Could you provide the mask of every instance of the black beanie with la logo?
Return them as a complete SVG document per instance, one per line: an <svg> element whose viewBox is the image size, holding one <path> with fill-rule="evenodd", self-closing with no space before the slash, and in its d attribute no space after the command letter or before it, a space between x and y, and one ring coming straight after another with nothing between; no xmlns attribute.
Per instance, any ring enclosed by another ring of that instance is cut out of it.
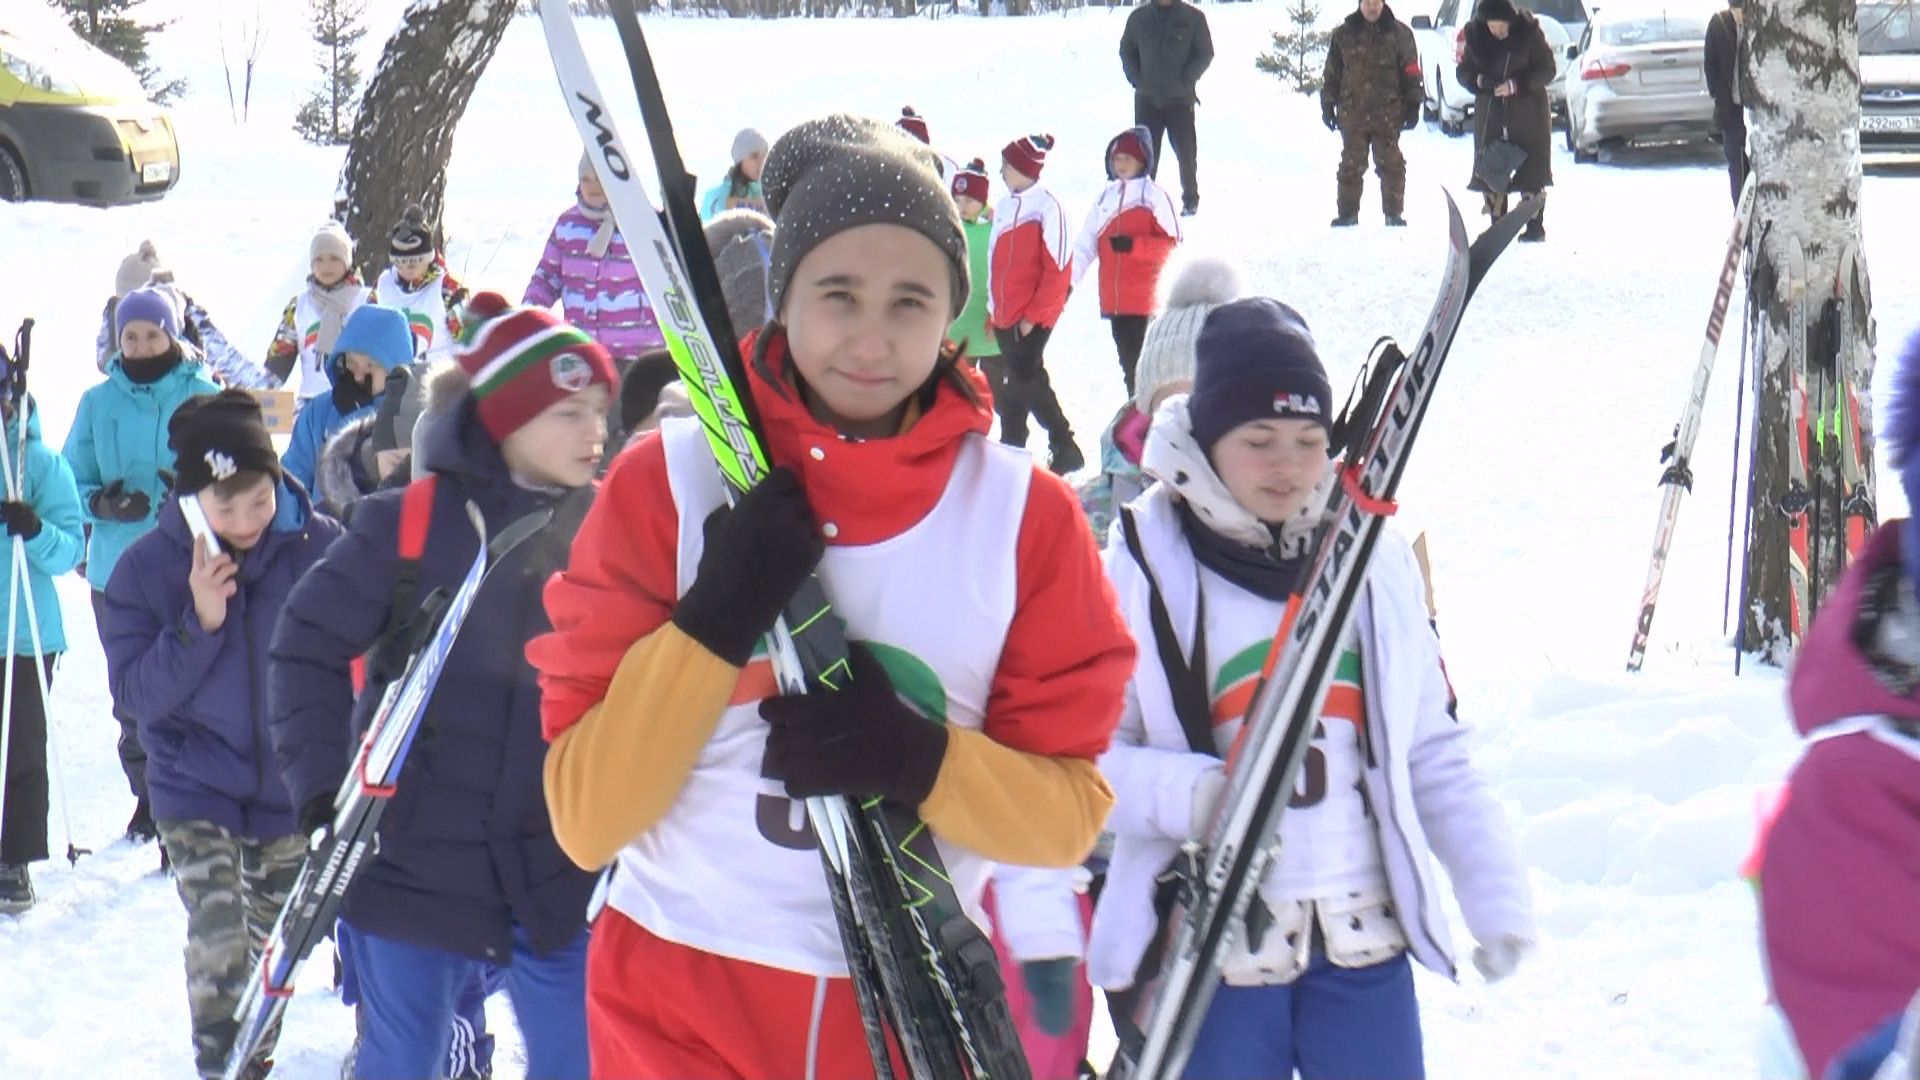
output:
<svg viewBox="0 0 1920 1080"><path fill-rule="evenodd" d="M277 483L282 477L281 463L266 427L259 401L247 391L229 388L216 394L193 397L179 406L169 422L169 444L176 456L174 490L179 495L193 494L243 472L264 473Z"/></svg>

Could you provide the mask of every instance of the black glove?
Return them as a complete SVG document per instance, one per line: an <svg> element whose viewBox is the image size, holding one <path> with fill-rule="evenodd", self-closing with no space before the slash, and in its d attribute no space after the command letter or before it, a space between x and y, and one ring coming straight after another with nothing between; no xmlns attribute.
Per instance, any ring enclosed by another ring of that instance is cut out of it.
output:
<svg viewBox="0 0 1920 1080"><path fill-rule="evenodd" d="M1338 125L1336 108L1333 104L1325 104L1322 113L1323 123L1330 132L1338 132Z"/></svg>
<svg viewBox="0 0 1920 1080"><path fill-rule="evenodd" d="M301 808L299 814L299 826L302 836L312 836L315 832L330 828L335 816L334 795L322 794L311 797Z"/></svg>
<svg viewBox="0 0 1920 1080"><path fill-rule="evenodd" d="M1111 250L1118 254L1130 253L1134 247L1134 239L1131 235L1115 235L1109 238L1109 243Z"/></svg>
<svg viewBox="0 0 1920 1080"><path fill-rule="evenodd" d="M0 502L0 522L4 522L7 534L17 536L24 540L31 540L38 536L42 530L41 519L32 506L23 501Z"/></svg>
<svg viewBox="0 0 1920 1080"><path fill-rule="evenodd" d="M114 480L95 493L91 501L91 509L94 516L101 520L121 522L143 522L151 513L151 502L149 496L139 491L128 493L123 480Z"/></svg>
<svg viewBox="0 0 1920 1080"><path fill-rule="evenodd" d="M772 628L773 622L824 554L824 544L797 474L778 467L730 508L716 509L704 523L705 544L695 580L677 605L671 619L683 632L727 662L742 667L750 659L755 643Z"/></svg>
<svg viewBox="0 0 1920 1080"><path fill-rule="evenodd" d="M1409 131L1414 129L1419 125L1421 118L1421 111L1419 107L1415 107L1407 115L1403 122L1402 131Z"/></svg>
<svg viewBox="0 0 1920 1080"><path fill-rule="evenodd" d="M760 714L771 726L764 757L764 775L784 781L790 797L805 798L820 795L879 795L917 808L933 789L949 741L944 724L921 716L899 700L891 681L877 657L864 644L850 643L851 684L847 689L767 698L760 703Z"/></svg>

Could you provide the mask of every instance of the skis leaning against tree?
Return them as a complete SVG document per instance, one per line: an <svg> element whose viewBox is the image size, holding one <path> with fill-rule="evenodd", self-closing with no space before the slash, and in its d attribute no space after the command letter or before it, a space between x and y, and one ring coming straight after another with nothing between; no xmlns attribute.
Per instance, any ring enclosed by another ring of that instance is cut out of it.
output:
<svg viewBox="0 0 1920 1080"><path fill-rule="evenodd" d="M1627 666L1629 671L1639 671L1644 660L1654 615L1683 495L1693 490L1692 455L1700 429L1712 373L1744 252L1747 248L1746 237L1755 198L1754 181L1750 176L1743 188L1720 269L1706 331L1687 400L1671 442L1662 450L1661 461L1666 467L1661 478L1662 498L1656 529L1653 550Z"/></svg>

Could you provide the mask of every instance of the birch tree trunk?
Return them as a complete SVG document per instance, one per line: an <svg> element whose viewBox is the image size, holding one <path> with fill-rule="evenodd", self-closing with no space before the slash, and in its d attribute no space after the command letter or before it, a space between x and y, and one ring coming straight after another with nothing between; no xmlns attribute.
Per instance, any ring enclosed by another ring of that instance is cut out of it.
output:
<svg viewBox="0 0 1920 1080"><path fill-rule="evenodd" d="M1783 665L1795 644L1796 577L1804 581L1809 610L1798 615L1802 633L1821 599L1836 586L1846 561L1846 532L1839 464L1848 440L1856 440L1865 466L1857 494L1873 500L1871 383L1874 335L1859 209L1862 174L1859 142L1860 86L1855 0L1747 0L1742 85L1749 126L1749 150L1757 194L1752 225L1755 301L1763 307L1757 356L1762 372L1749 547L1751 585L1744 609L1744 645ZM1827 364L1858 392L1857 426L1850 412L1841 431L1797 391L1795 373L1802 361L1814 377ZM1794 516L1786 510L1804 503L1791 481L1790 449L1802 431L1801 412L1807 414L1807 495L1820 497L1810 509L1806 560L1798 559L1789 541Z"/></svg>
<svg viewBox="0 0 1920 1080"><path fill-rule="evenodd" d="M515 14L515 0L411 0L399 30L388 40L356 118L336 197L336 213L356 243L356 261L363 280L371 282L386 261L388 231L409 203L420 202L432 223L441 220L446 176L455 130L474 89Z"/></svg>

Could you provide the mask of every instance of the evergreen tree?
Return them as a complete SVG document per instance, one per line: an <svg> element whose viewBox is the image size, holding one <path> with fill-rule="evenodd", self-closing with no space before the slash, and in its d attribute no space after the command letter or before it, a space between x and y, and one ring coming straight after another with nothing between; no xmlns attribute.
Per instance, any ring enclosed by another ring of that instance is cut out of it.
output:
<svg viewBox="0 0 1920 1080"><path fill-rule="evenodd" d="M149 37L170 25L169 21L145 22L134 13L147 0L48 0L54 7L67 15L70 26L82 38L123 63L137 76L142 86L153 100L164 104L178 97L187 87L184 79L166 80L149 61Z"/></svg>
<svg viewBox="0 0 1920 1080"><path fill-rule="evenodd" d="M1286 10L1293 29L1287 32L1272 32L1273 48L1256 59L1256 68L1276 76L1303 95L1317 94L1321 87L1326 54L1331 40L1331 32L1315 29L1322 10L1310 0L1295 0Z"/></svg>
<svg viewBox="0 0 1920 1080"><path fill-rule="evenodd" d="M364 22L366 6L364 0L310 0L313 23L313 38L317 46L317 65L324 79L298 111L293 126L306 141L324 145L344 145L350 141L359 104L362 77L355 62L355 49L366 33Z"/></svg>

